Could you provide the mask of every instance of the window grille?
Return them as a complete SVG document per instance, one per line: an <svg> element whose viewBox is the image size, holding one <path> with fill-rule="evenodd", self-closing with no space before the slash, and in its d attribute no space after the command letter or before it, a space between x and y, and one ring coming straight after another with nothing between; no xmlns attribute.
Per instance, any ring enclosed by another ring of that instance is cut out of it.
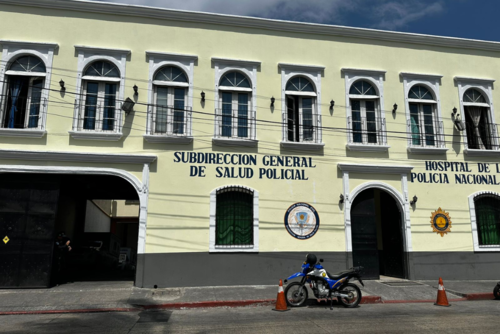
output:
<svg viewBox="0 0 500 334"><path fill-rule="evenodd" d="M475 206L479 245L484 246L500 245L500 200L498 197L490 195L484 195L475 199Z"/></svg>
<svg viewBox="0 0 500 334"><path fill-rule="evenodd" d="M253 207L254 196L253 191L243 187L232 186L218 190L216 194L216 237L215 246L223 248L230 248L253 247L253 220L254 216Z"/></svg>

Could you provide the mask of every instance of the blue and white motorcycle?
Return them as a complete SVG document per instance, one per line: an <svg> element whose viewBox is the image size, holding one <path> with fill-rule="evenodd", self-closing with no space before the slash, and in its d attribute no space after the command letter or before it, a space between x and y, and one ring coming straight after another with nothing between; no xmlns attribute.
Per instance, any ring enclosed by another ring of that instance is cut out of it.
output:
<svg viewBox="0 0 500 334"><path fill-rule="evenodd" d="M355 284L348 282L352 279L356 279L364 286L360 274L364 267L355 267L345 271L335 274L329 274L317 260L315 254L308 254L305 261L302 266L302 271L292 275L285 280L285 283L292 279L301 277L301 281L288 284L284 292L287 304L292 307L297 307L304 306L308 298L308 291L306 285L308 283L316 298L319 300L323 299L330 300L332 309L333 298L337 298L342 305L348 308L354 308L359 304L362 298L362 294L360 288ZM321 258L319 262L324 262Z"/></svg>

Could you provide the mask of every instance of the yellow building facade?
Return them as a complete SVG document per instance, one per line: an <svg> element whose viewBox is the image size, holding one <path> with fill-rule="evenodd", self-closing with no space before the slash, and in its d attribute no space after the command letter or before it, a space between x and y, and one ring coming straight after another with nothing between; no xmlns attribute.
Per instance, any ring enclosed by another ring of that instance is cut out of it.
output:
<svg viewBox="0 0 500 334"><path fill-rule="evenodd" d="M29 240L45 240L43 261L51 257L48 245L59 227L69 230L75 243L85 231L67 227L80 219L77 209L70 211L70 198L78 199L79 189L93 189L86 199L139 200L140 205L135 284L141 287L254 284L271 284L297 270L306 253L316 253L332 271L360 264L367 268L367 277L391 276L413 279L491 279L499 277L500 225L496 205L500 199L500 154L494 103L500 96L493 83L500 77L500 43L493 42L160 9L95 2L40 0L0 0L0 117L0 169L4 185L0 237L10 239L2 244L2 257L19 256L11 276L19 275ZM52 190L53 201L43 201L50 209L15 208L14 195L21 185L32 192L23 200L33 204L34 189ZM20 226L21 217L41 217L50 222L41 230ZM40 265L37 278L48 281L50 268ZM13 278L0 286L23 286ZM46 186L49 179L58 186Z"/></svg>

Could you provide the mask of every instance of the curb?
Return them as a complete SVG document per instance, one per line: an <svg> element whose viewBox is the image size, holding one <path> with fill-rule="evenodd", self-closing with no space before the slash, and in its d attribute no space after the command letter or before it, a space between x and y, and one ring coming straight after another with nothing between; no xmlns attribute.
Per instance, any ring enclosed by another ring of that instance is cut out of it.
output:
<svg viewBox="0 0 500 334"><path fill-rule="evenodd" d="M0 316L11 315L32 315L53 314L58 314L81 313L98 313L121 312L129 312L140 311L143 309L139 308L100 308L95 309L80 309L58 310L44 310L22 311L0 311Z"/></svg>
<svg viewBox="0 0 500 334"><path fill-rule="evenodd" d="M469 294L466 294L465 297L468 300L472 300L470 301L477 300L491 300L495 299L493 293L473 293Z"/></svg>
<svg viewBox="0 0 500 334"><path fill-rule="evenodd" d="M254 300L232 301L218 301L196 302L191 302L175 303L152 305L143 305L142 308L146 310L155 309L175 309L196 308L219 307L237 307L248 306L252 305L259 306L274 305L277 301L274 299L263 299L259 300Z"/></svg>

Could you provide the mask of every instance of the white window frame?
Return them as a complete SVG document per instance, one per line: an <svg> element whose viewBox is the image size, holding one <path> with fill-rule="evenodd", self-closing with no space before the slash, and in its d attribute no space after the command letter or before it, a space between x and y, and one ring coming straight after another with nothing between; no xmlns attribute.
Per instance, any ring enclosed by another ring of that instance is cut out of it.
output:
<svg viewBox="0 0 500 334"><path fill-rule="evenodd" d="M474 252L500 252L500 245L479 245L478 231L477 224L477 220L475 206L475 199L482 195L490 195L498 197L500 200L500 194L496 192L490 191L480 191L472 194L468 197L469 203L469 210L471 222L471 226L473 241Z"/></svg>
<svg viewBox="0 0 500 334"><path fill-rule="evenodd" d="M58 48L58 43L42 43L7 40L0 40L2 48L2 55L0 67L0 94L6 97L6 75L12 75L17 74L13 71L6 70L11 66L13 60L23 56L35 56L39 58L44 62L46 69L46 73L30 73L30 75L43 76L45 77L43 90L41 96L41 103L48 100L49 92L51 81L54 51ZM46 133L47 109L47 104L39 111L43 113L37 128L13 129L0 128L0 136L5 137L17 137L42 138ZM0 119L3 119L3 115L6 101L0 98L1 104ZM26 72L20 72L19 75L26 75Z"/></svg>
<svg viewBox="0 0 500 334"><path fill-rule="evenodd" d="M349 119L352 119L351 100L352 99L376 100L376 106L375 106L377 115L381 120L385 120L384 97L383 83L386 71L365 69L349 68L342 68L341 70L344 76L345 86L346 110L346 128L350 129ZM382 135L377 138L381 140L381 143L373 144L367 144L353 143L351 131L348 131L346 148L350 150L361 151L387 151L390 147L387 143L387 139L385 123L382 123L382 129L376 129L382 131ZM374 96L368 95L353 95L349 94L351 86L356 82L362 80L370 82L377 92L378 95Z"/></svg>
<svg viewBox="0 0 500 334"><path fill-rule="evenodd" d="M121 109L121 105L124 100L125 90L126 62L128 57L131 53L131 50L102 48L86 46L74 45L78 58L76 88L76 92L81 93L75 97L75 105L73 125L72 129L69 133L73 139L109 141L119 141L123 136L122 129L124 121L124 113ZM80 116L84 111L85 105L85 97L84 93L85 81L116 82L118 86L116 97L115 125L113 131L102 131L102 129L97 129L93 131L87 130L78 130ZM90 64L97 61L107 61L116 66L119 72L119 78L110 78L102 77L84 76L84 72Z"/></svg>
<svg viewBox="0 0 500 334"><path fill-rule="evenodd" d="M193 106L193 97L194 67L197 63L199 56L186 54L169 53L152 51L146 51L146 55L149 63L148 101L149 107L146 128L146 134L143 135L145 141L153 143L166 143L189 144L193 141L192 117L189 112L185 112L186 133L182 135L172 135L156 133L153 127L156 115L156 87L160 86L175 87L186 87L185 102L185 109L190 110ZM158 81L153 79L158 70L167 66L172 66L180 68L185 74L189 83Z"/></svg>
<svg viewBox="0 0 500 334"><path fill-rule="evenodd" d="M82 108L82 116L78 120L78 126L82 131L95 132L100 132L107 133L105 132L113 133L118 125L117 124L116 109L115 112L115 121L114 125L113 130L102 130L104 111L105 88L105 84L110 83L116 83L112 81L95 80L91 80L85 79L82 84L83 86L83 90L81 98L81 104L84 109L86 105L87 91L87 83L92 82L98 84L98 90L96 106L95 124L94 125L97 129L92 130L90 129L83 129L84 121L83 115L85 110ZM98 128L97 128L100 123L102 125Z"/></svg>
<svg viewBox="0 0 500 334"><path fill-rule="evenodd" d="M281 100L282 110L282 123L286 116L288 111L287 102L287 95L314 97L313 108L313 127L316 127L317 135L316 142L303 141L303 135L301 129L299 142L291 142L287 140L288 136L288 124L283 124L282 131L282 140L280 146L288 149L311 150L322 150L325 145L322 140L321 100L321 79L324 74L325 67L316 65L307 65L284 63L279 63L278 66L281 74L282 88ZM286 86L290 79L298 76L306 77L314 86L315 92L310 92L286 91ZM299 103L299 124L302 124L302 113L300 109L300 101Z"/></svg>
<svg viewBox="0 0 500 334"><path fill-rule="evenodd" d="M167 119L170 117L173 121L174 103L174 97L175 95L174 90L177 88L184 88L184 101L185 109L188 110L187 101L188 91L185 86L175 85L163 85L155 83L153 86L154 92L153 91L154 97L153 99L154 103L152 107L150 106L152 113L152 122L150 135L159 136L168 136L183 137L188 136L187 129L187 125L184 134L173 134L173 122L168 122L167 124L166 133L156 132L156 123L158 107L157 100L158 102L158 88L162 87L168 89L167 96ZM188 113L184 110L184 122L188 122Z"/></svg>
<svg viewBox="0 0 500 334"><path fill-rule="evenodd" d="M439 87L443 76L439 75L404 72L400 72L403 82L405 100L406 120L408 125L410 121L410 103L427 104L433 104L434 119L435 117L439 123L443 121L440 99L440 92ZM421 146L413 146L412 141L411 130L407 131L408 144L407 151L416 154L445 154L448 150L445 143L444 128L444 123L442 131L438 136L435 131L435 141L443 143L442 147L436 146L426 148L425 143ZM434 100L423 100L409 99L409 93L412 87L419 85L424 86L433 94Z"/></svg>
<svg viewBox="0 0 500 334"><path fill-rule="evenodd" d="M226 252L230 253L241 252L247 253L250 252L255 253L259 252L259 192L249 187L238 185L228 185L213 190L210 194L210 210L209 233L209 253L222 253ZM239 247L231 246L230 248L216 245L216 211L217 191L229 187L242 187L253 192L253 246L243 246Z"/></svg>
<svg viewBox="0 0 500 334"><path fill-rule="evenodd" d="M255 109L257 102L257 71L260 70L261 62L257 61L212 57L211 59L215 74L214 87L215 85L214 100L216 103L216 110L221 110L221 96L220 91L247 92L252 95L249 100L248 116L249 132L249 138L231 137L232 138L218 136L217 122L214 122L214 136L212 140L215 144L224 146L229 145L256 147L258 143L256 132L256 125L250 120L257 117ZM221 78L226 74L234 71L241 72L249 81L251 88L246 88L219 86ZM220 113L215 116L220 118Z"/></svg>
<svg viewBox="0 0 500 334"><path fill-rule="evenodd" d="M244 93L248 94L248 127L248 137L251 137L251 133L254 129L251 124L252 108L251 92L246 90L241 89L235 90L226 89L223 86L218 88L225 93L232 93L232 101L231 106L232 114L231 137L222 137L222 134L218 139L246 140L248 140L248 138L238 137L238 114L239 110L238 95ZM219 104L220 108L216 108L222 110L222 92L219 95ZM236 86L232 88L237 88Z"/></svg>
<svg viewBox="0 0 500 334"><path fill-rule="evenodd" d="M494 80L490 79L463 77L456 76L454 79L458 87L460 106L460 112L462 121L464 125L464 130L462 131L463 143L467 143L467 132L465 128L465 106L479 106L488 108L488 116L491 124L496 124L493 103L493 97L492 93ZM487 104L482 104L468 103L463 101L464 93L471 88L475 89L482 93L487 101ZM486 150L464 148L464 153L470 156L500 156L500 150ZM499 145L498 133L496 134L492 134L492 147L498 147Z"/></svg>
<svg viewBox="0 0 500 334"><path fill-rule="evenodd" d="M303 133L303 99L304 97L313 99L312 107L313 121L313 127L318 123L318 119L316 113L316 96L309 92L305 92L304 94L294 94L297 93L302 93L300 92L291 91L287 91L285 104L287 108L288 113L288 106L287 102L288 96L293 96L298 98L298 109L299 117L298 121L299 131L299 141L288 141L288 139L285 143L293 145L294 143L299 144L305 143L306 144L315 144L315 141L305 141ZM286 125L286 138L288 138L288 123ZM316 128L316 131L319 131L319 128ZM295 130L294 135L295 137Z"/></svg>

